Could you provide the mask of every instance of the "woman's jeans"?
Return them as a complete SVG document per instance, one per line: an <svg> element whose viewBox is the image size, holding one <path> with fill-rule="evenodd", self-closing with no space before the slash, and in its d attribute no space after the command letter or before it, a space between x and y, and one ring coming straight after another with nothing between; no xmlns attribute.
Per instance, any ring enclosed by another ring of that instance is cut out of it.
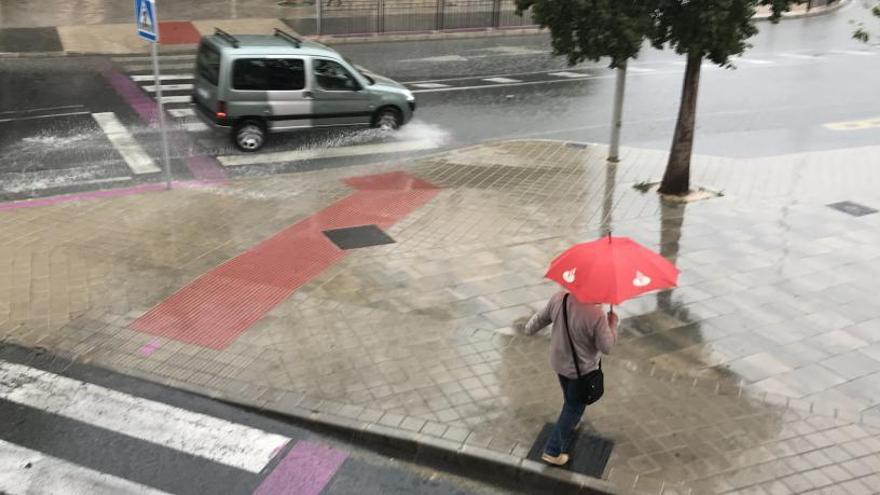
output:
<svg viewBox="0 0 880 495"><path fill-rule="evenodd" d="M587 404L573 400L575 394L576 380L570 379L558 374L559 381L563 391L564 401L563 408L546 444L544 452L552 456L557 456L561 453L567 453L572 437L573 430L580 420Z"/></svg>

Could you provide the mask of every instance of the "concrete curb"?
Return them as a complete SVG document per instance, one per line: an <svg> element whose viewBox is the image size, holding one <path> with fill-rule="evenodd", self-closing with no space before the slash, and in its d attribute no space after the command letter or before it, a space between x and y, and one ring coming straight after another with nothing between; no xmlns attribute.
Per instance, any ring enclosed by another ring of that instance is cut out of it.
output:
<svg viewBox="0 0 880 495"><path fill-rule="evenodd" d="M849 4L853 0L839 0L838 2L832 5L828 5L814 8L807 12L789 13L784 14L781 20L796 19L825 15L840 9ZM770 21L769 16L756 16L754 20L757 21Z"/></svg>

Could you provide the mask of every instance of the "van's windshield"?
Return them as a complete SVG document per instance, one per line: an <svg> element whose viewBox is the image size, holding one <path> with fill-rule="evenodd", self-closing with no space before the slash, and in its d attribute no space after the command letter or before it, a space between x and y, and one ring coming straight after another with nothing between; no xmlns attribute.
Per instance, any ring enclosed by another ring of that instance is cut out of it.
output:
<svg viewBox="0 0 880 495"><path fill-rule="evenodd" d="M346 62L353 68L358 72L358 74L365 78L369 83L371 85L375 84L375 80L369 75L368 70L356 64L352 61L346 57L343 57Z"/></svg>

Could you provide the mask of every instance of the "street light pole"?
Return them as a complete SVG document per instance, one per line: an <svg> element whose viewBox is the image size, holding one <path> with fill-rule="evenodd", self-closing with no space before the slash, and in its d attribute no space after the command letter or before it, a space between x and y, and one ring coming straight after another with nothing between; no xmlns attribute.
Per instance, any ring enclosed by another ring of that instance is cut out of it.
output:
<svg viewBox="0 0 880 495"><path fill-rule="evenodd" d="M608 161L617 163L619 160L619 151L621 132L625 88L626 72L627 66L625 61L616 68L616 81L611 133Z"/></svg>

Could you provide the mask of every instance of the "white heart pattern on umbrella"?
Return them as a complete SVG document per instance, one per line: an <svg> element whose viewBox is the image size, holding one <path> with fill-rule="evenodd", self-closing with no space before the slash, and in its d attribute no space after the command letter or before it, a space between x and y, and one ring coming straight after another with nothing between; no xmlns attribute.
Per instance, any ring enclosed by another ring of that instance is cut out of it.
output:
<svg viewBox="0 0 880 495"><path fill-rule="evenodd" d="M563 272L563 279L565 282L570 284L575 282L576 278L576 268Z"/></svg>
<svg viewBox="0 0 880 495"><path fill-rule="evenodd" d="M653 280L639 271L636 271L635 277L632 282L633 286L638 287L645 287L649 285Z"/></svg>

